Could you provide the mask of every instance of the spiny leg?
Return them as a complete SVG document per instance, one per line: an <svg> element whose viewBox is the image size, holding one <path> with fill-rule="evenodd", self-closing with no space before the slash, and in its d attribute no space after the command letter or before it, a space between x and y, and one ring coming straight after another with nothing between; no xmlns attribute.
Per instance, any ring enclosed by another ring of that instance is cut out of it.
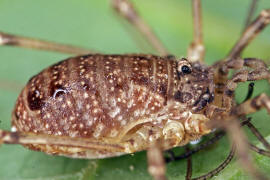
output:
<svg viewBox="0 0 270 180"><path fill-rule="evenodd" d="M135 9L131 2L127 0L110 0L112 1L112 5L113 7L119 15L123 17L127 20L144 36L148 42L160 55L165 56L169 55L168 51L167 50L160 40L155 34L149 25L140 17L138 13Z"/></svg>
<svg viewBox="0 0 270 180"><path fill-rule="evenodd" d="M203 42L202 25L202 21L201 4L201 0L192 0L193 19L193 27L194 39L191 43L188 49L188 57L190 61L199 61L203 62L204 61L205 49Z"/></svg>
<svg viewBox="0 0 270 180"><path fill-rule="evenodd" d="M1 130L0 131L0 146L2 143L7 144L18 144L25 145L29 144L50 145L54 145L72 147L76 147L86 149L106 150L112 152L125 152L125 149L124 145L108 144L107 143L97 142L90 140L86 138L74 138L63 136L56 136L52 135L38 134L22 132L12 132Z"/></svg>
<svg viewBox="0 0 270 180"><path fill-rule="evenodd" d="M270 22L270 9L268 9L262 11L255 21L252 22L246 29L240 38L234 46L228 55L225 59L227 60L234 59L240 56L245 47L264 29Z"/></svg>
<svg viewBox="0 0 270 180"><path fill-rule="evenodd" d="M94 53L95 51L90 50L70 45L66 45L58 43L51 42L32 38L19 36L11 34L0 32L0 45L11 46L15 46L32 49L42 50L58 52L68 54L74 54L78 55Z"/></svg>

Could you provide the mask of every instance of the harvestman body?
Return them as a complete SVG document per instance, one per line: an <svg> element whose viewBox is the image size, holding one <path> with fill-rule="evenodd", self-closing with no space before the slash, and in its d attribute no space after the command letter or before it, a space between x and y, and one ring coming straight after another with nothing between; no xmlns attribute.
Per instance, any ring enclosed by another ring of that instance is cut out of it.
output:
<svg viewBox="0 0 270 180"><path fill-rule="evenodd" d="M29 80L19 97L12 115L12 132L0 130L0 142L6 143L21 144L31 149L64 156L79 158L104 158L148 149L149 171L156 179L166 179L164 164L161 152L176 146L182 146L210 132L212 128L221 127L226 129L235 144L229 156L223 164L200 179L208 178L221 171L232 158L235 151L240 156L239 160L254 178L264 178L253 167L249 160L243 158L243 154L247 155L247 144L236 120L265 107L270 113L270 98L264 94L237 105L234 100L234 92L239 82L252 81L263 79L270 80L270 74L264 62L255 58L241 59L240 54L247 45L270 21L270 10L263 11L257 19L248 27L230 53L225 59L210 67L203 65L204 51L201 28L200 9L200 0L193 0L194 30L194 40L191 44L188 51L188 58L177 59L169 56L167 51L146 23L138 15L128 0L112 0L114 8L142 33L161 56L149 55L110 55L92 54L70 58L49 67ZM74 54L86 54L90 51L80 48L11 35L4 33L0 33L0 42L4 45L13 45L31 48L42 49ZM227 78L229 69L238 69L231 79ZM191 179L191 171L188 167L187 179ZM252 69L247 71L244 66ZM252 124L248 122L251 129ZM258 150L257 146L252 148Z"/></svg>
<svg viewBox="0 0 270 180"><path fill-rule="evenodd" d="M100 158L149 149L149 145L158 139L164 140L163 149L167 149L187 143L191 140L198 139L201 135L210 132L203 123L208 121L208 117L198 113L213 100L214 91L213 84L213 75L212 70L197 63L190 64L185 58L179 62L156 56L148 55L88 55L68 59L46 69L31 79L19 97L13 115L12 127L20 132L29 132L77 138L85 138L104 143L117 145L126 148L119 152L108 150L91 150L76 148L42 145L26 145L32 149L39 150L49 153L84 158Z"/></svg>

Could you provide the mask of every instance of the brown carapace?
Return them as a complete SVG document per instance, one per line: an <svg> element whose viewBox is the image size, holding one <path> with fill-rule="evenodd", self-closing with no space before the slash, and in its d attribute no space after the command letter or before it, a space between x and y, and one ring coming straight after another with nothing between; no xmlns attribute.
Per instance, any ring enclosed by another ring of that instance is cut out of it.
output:
<svg viewBox="0 0 270 180"><path fill-rule="evenodd" d="M43 134L93 139L111 144L125 144L125 152L116 152L93 150L78 148L43 145L25 145L31 149L43 151L50 154L58 154L75 157L86 158L99 158L148 149L155 140L160 139L164 140L163 149L168 149L176 146L183 145L209 132L204 123L208 121L207 117L201 112L214 98L213 73L211 69L197 62L192 64L186 59L179 60L151 55L102 55L97 54L76 57L67 59L49 67L30 79L18 98L12 118L13 130Z"/></svg>

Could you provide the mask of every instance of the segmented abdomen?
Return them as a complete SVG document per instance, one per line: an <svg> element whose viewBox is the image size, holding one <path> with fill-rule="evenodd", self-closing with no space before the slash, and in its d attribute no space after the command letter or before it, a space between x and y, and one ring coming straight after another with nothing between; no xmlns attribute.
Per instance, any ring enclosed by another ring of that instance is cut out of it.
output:
<svg viewBox="0 0 270 180"><path fill-rule="evenodd" d="M88 55L68 59L51 66L32 78L23 90L17 101L13 116L13 125L20 131L58 135L64 135L74 137L105 138L116 138L120 135L121 131L137 120L143 118L152 117L160 111L166 104L168 96L174 87L175 70L176 62L156 56L148 55Z"/></svg>

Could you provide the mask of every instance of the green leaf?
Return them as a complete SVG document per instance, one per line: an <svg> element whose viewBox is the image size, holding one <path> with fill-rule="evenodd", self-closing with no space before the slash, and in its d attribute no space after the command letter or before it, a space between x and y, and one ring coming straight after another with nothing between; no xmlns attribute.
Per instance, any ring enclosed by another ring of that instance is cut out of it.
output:
<svg viewBox="0 0 270 180"><path fill-rule="evenodd" d="M73 0L42 1L32 0L0 0L0 31L76 45L98 50L107 53L155 53L136 32L131 30L132 37L128 31L133 28L124 29L123 24L111 9L108 1L92 0L83 0L79 1ZM0 180L47 180L52 179L57 180L94 179L151 179L147 171L147 164L145 151L130 155L100 160L82 160L46 155L40 152L34 152L17 145L2 145L0 149ZM10 129L10 115L19 92L29 78L51 64L68 57L68 55L17 48L5 47L0 47L0 129ZM203 1L204 37L207 50L206 63L210 64L226 55L237 40L243 28L249 0L232 0L212 1ZM190 1L170 0L136 0L136 6L141 14L152 27L171 52L178 57L185 56L187 47L192 39L192 25ZM222 140L214 145L193 156L193 177L204 174L216 167L224 160L229 151L229 145L226 139ZM243 56L261 58L269 61L270 57L269 51L270 43L270 28L267 28L246 50ZM247 179L248 177L235 161L213 179ZM270 140L269 117L265 110L252 115L255 126ZM170 180L185 178L186 162L184 161L174 162L167 165L167 175ZM253 153L256 164L266 174L270 169L270 159ZM269 85L264 81L256 82L254 96L264 92L270 94ZM247 91L247 84L243 84L238 88L236 96L239 102L243 100ZM261 0L256 15L264 8L270 8L270 0ZM253 143L258 144L257 140L247 131L248 138ZM183 148L179 148L175 151L183 152ZM140 44L142 49L137 47L136 43Z"/></svg>

